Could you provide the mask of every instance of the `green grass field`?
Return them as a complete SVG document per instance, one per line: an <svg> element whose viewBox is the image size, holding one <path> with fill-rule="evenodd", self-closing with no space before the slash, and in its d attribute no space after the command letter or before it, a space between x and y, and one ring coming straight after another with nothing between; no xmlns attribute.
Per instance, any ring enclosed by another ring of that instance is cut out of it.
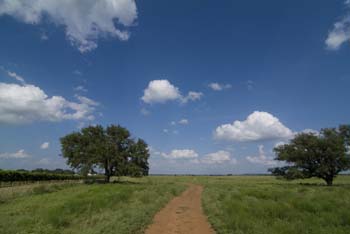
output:
<svg viewBox="0 0 350 234"><path fill-rule="evenodd" d="M123 179L124 183L100 184L50 185L40 186L25 193L15 194L0 203L0 229L2 234L23 233L82 233L86 234L99 233L142 233L145 228L152 220L155 213L173 197L181 193L186 187L187 182L201 184L205 187L202 198L204 210L210 222L218 233L251 234L282 234L286 233L311 234L332 234L349 233L350 227L350 176L341 176L337 178L333 187L324 186L321 181L312 179L304 181L286 182L266 176L199 177L184 177L178 176L160 177L152 176L147 178L135 179Z"/></svg>
<svg viewBox="0 0 350 234"><path fill-rule="evenodd" d="M225 177L209 178L201 179L206 188L203 197L203 202L205 211L210 221L218 233L252 234L350 234L350 176L342 176L337 179L334 187L325 187L322 181L314 179L302 181L288 182L277 180L272 177L263 176L259 177L246 177L239 176L235 177Z"/></svg>
<svg viewBox="0 0 350 234"><path fill-rule="evenodd" d="M153 215L170 200L170 198L178 194L185 189L185 185L163 178L142 178L144 179L132 180L126 183L112 184L77 185L66 187L60 187L53 189L48 185L47 187L40 187L31 192L26 196L21 195L19 198L8 199L0 205L0 234L19 234L40 233L45 234L82 233L86 234L99 233L142 233L144 229L152 220Z"/></svg>

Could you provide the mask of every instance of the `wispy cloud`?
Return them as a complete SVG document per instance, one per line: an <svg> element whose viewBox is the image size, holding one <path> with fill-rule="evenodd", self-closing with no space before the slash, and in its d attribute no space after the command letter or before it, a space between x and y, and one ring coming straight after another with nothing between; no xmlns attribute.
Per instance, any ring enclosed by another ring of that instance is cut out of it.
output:
<svg viewBox="0 0 350 234"><path fill-rule="evenodd" d="M47 19L56 25L61 26L65 29L66 36L73 46L77 47L79 51L83 53L96 49L98 45L97 40L102 37L107 37L118 38L121 40L127 40L129 37L129 32L125 29L133 25L137 17L137 12L135 0L121 0L77 1L52 1L32 0L28 1L16 0L2 0L0 3L0 15L6 14L12 16L20 21L29 24L38 25L45 22L44 19ZM117 27L115 23L117 21L121 27Z"/></svg>
<svg viewBox="0 0 350 234"><path fill-rule="evenodd" d="M211 83L207 86L210 88L215 91L221 91L227 89L229 89L233 86L230 84L222 84L214 82L215 83Z"/></svg>
<svg viewBox="0 0 350 234"><path fill-rule="evenodd" d="M30 157L30 155L26 153L24 149L20 149L22 150L18 150L18 151L13 153L9 153L5 152L6 153L0 153L0 158L5 159L21 159Z"/></svg>
<svg viewBox="0 0 350 234"><path fill-rule="evenodd" d="M277 164L277 160L276 162L273 157L267 156L266 156L264 151L264 147L263 145L259 145L258 148L259 153L258 156L247 156L246 158L249 162L257 164L267 165L268 166L272 166Z"/></svg>
<svg viewBox="0 0 350 234"><path fill-rule="evenodd" d="M45 142L41 144L40 147L42 149L48 149L50 145L50 143L49 142Z"/></svg>
<svg viewBox="0 0 350 234"><path fill-rule="evenodd" d="M350 13L347 13L347 15L342 17L342 19L333 25L333 29L329 32L326 40L325 43L328 49L333 50L337 50L346 42L350 42ZM348 7L350 7L350 1L346 0L344 4Z"/></svg>

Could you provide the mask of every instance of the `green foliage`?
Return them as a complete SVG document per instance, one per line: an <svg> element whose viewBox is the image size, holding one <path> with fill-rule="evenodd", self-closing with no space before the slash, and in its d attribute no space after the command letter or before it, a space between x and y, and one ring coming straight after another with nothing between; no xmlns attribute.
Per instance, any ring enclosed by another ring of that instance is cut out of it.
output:
<svg viewBox="0 0 350 234"><path fill-rule="evenodd" d="M75 169L77 169L84 174L86 174L95 168L99 168L105 170L106 181L110 181L110 177L116 175L116 176L131 175L140 176L148 174L148 162L149 154L147 145L144 141L140 139L135 142L131 137L129 131L124 127L113 125L108 126L104 129L101 125L85 127L79 132L72 133L61 138L62 155L66 158L69 165Z"/></svg>
<svg viewBox="0 0 350 234"><path fill-rule="evenodd" d="M7 234L20 233L81 234L79 233L90 234L100 233L109 234L115 233L122 234L141 234L152 221L154 215L160 209L173 197L182 192L186 186L178 183L169 183L169 179L163 178L132 178L132 179L121 177L123 183L111 184L76 185L58 190L52 193L50 188L39 188L36 194L18 198L17 199L0 204L0 234Z"/></svg>
<svg viewBox="0 0 350 234"><path fill-rule="evenodd" d="M23 182L28 181L26 182L33 181L41 181L60 180L78 180L82 179L82 177L77 175L63 174L53 174L38 172L29 172L9 171L0 171L0 181L3 182L19 182L19 181Z"/></svg>
<svg viewBox="0 0 350 234"><path fill-rule="evenodd" d="M342 171L350 169L350 155L349 151L350 141L350 125L341 125L338 129L330 128L322 129L319 135L311 133L302 133L297 135L289 144L285 144L277 147L274 150L277 156L277 160L286 162L288 166L268 169L274 175L291 180L292 179L298 179L316 177L320 178L326 181L327 185L331 185L335 176Z"/></svg>

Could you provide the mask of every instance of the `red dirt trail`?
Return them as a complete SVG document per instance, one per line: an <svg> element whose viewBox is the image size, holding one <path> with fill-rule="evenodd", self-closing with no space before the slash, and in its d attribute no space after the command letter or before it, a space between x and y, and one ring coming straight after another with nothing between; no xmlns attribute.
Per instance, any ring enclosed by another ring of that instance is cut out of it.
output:
<svg viewBox="0 0 350 234"><path fill-rule="evenodd" d="M173 199L161 210L156 214L151 225L146 229L145 234L214 234L215 232L211 227L207 220L206 216L203 213L201 203L201 196L203 189L203 187L199 185L190 185L188 189L179 196Z"/></svg>

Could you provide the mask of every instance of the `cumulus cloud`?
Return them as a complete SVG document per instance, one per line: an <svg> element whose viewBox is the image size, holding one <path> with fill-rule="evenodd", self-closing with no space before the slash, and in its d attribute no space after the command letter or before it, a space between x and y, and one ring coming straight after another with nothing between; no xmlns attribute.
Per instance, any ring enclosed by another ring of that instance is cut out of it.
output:
<svg viewBox="0 0 350 234"><path fill-rule="evenodd" d="M262 145L260 145L258 146L259 154L258 156L247 156L246 158L249 162L257 164L260 164L268 166L273 166L277 164L273 157L266 156L264 150L264 146Z"/></svg>
<svg viewBox="0 0 350 234"><path fill-rule="evenodd" d="M125 28L132 26L137 17L137 8L134 0L101 0L97 1L91 0L62 0L58 1L46 0L0 0L0 15L9 15L24 23L37 25L45 22L49 22L64 27L67 39L83 53L98 48L97 40L102 37L107 37L118 38L121 40L127 40L129 37L129 33Z"/></svg>
<svg viewBox="0 0 350 234"><path fill-rule="evenodd" d="M162 156L169 159L191 159L196 158L198 157L198 153L195 151L191 149L175 149L168 153L161 153Z"/></svg>
<svg viewBox="0 0 350 234"><path fill-rule="evenodd" d="M265 112L255 111L247 117L247 119L243 121L236 120L231 124L224 124L217 127L214 133L214 137L219 140L236 141L242 142L253 141L265 140L282 139L287 139L293 137L294 133L288 128L281 123L278 118L274 117L272 114Z"/></svg>
<svg viewBox="0 0 350 234"><path fill-rule="evenodd" d="M207 164L221 164L226 163L237 164L237 160L235 158L231 158L231 156L230 152L221 150L216 152L208 154L201 159L200 162Z"/></svg>
<svg viewBox="0 0 350 234"><path fill-rule="evenodd" d="M146 103L164 103L168 101L176 100L181 99L181 95L179 89L173 85L167 80L154 80L149 82L148 87L144 90L144 94L142 98L141 99Z"/></svg>
<svg viewBox="0 0 350 234"><path fill-rule="evenodd" d="M1 158L4 159L21 159L30 157L30 155L26 153L23 149L21 149L16 152L12 153L0 153L0 160Z"/></svg>
<svg viewBox="0 0 350 234"><path fill-rule="evenodd" d="M49 142L45 142L41 144L40 148L43 149L48 149L49 147Z"/></svg>
<svg viewBox="0 0 350 234"><path fill-rule="evenodd" d="M157 103L164 103L170 101L179 101L183 103L185 103L189 101L194 101L199 100L202 96L203 94L199 92L190 91L187 96L183 96L180 91L179 88L170 83L168 80L154 80L149 82L148 87L144 90L144 94L141 98L142 101L148 104Z"/></svg>
<svg viewBox="0 0 350 234"><path fill-rule="evenodd" d="M215 83L211 83L207 86L210 88L215 91L221 91L225 89L230 89L232 86L229 84L223 84Z"/></svg>
<svg viewBox="0 0 350 234"><path fill-rule="evenodd" d="M51 121L74 120L92 120L95 118L93 114L98 103L86 97L76 95L79 102L72 102L67 100L61 96L55 96L49 97L43 90L36 86L28 84L24 85L0 83L0 123L26 123L36 121Z"/></svg>
<svg viewBox="0 0 350 234"><path fill-rule="evenodd" d="M346 42L350 42L350 14L348 14L339 21L334 24L333 28L328 34L328 36L325 42L328 49L333 50L338 50L341 46L343 44ZM349 7L350 7L350 1L345 1L345 5Z"/></svg>

